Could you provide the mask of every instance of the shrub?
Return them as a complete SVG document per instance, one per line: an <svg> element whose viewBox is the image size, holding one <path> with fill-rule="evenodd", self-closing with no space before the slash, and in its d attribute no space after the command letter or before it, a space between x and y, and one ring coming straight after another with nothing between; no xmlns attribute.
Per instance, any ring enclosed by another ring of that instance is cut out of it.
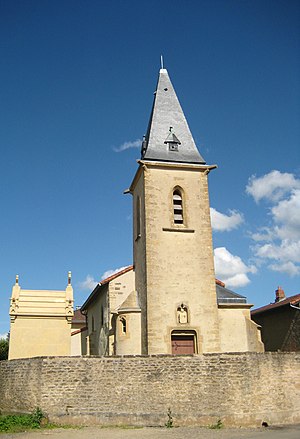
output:
<svg viewBox="0 0 300 439"><path fill-rule="evenodd" d="M9 343L8 339L0 339L0 361L2 360L6 360L8 359L8 355Z"/></svg>
<svg viewBox="0 0 300 439"><path fill-rule="evenodd" d="M46 417L38 407L32 414L7 415L0 416L0 432L17 432L31 429L35 429L40 428L42 420Z"/></svg>

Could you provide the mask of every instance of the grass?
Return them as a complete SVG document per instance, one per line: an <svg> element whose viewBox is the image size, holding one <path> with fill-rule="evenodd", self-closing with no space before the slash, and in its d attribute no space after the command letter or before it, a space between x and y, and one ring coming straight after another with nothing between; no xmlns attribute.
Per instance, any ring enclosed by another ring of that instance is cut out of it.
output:
<svg viewBox="0 0 300 439"><path fill-rule="evenodd" d="M222 429L224 426L221 420L222 419L218 419L218 421L214 424L208 426L209 429Z"/></svg>
<svg viewBox="0 0 300 439"><path fill-rule="evenodd" d="M172 413L170 408L168 408L167 415L167 419L168 417L166 424L165 422L165 427L169 428L173 428L174 424L173 426L173 418Z"/></svg>

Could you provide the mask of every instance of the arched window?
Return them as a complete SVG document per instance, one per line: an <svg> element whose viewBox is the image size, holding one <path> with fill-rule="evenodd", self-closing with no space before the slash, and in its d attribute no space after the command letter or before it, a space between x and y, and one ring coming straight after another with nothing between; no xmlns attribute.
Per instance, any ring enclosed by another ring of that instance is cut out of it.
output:
<svg viewBox="0 0 300 439"><path fill-rule="evenodd" d="M179 189L175 189L173 192L173 212L174 224L183 224L184 222L183 207L183 203L181 191Z"/></svg>
<svg viewBox="0 0 300 439"><path fill-rule="evenodd" d="M121 334L125 335L127 332L127 325L126 318L124 317L120 317L120 330Z"/></svg>

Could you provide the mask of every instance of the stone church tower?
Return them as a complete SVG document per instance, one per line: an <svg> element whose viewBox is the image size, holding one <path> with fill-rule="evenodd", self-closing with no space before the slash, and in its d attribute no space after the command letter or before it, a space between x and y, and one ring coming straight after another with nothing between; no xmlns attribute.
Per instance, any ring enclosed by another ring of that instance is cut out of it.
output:
<svg viewBox="0 0 300 439"><path fill-rule="evenodd" d="M134 261L136 289L138 293L141 312L142 354L220 352L220 334L213 255L212 236L207 176L210 170L217 166L208 166L198 151L166 69L161 68L147 132L143 142L141 158L138 169L130 188L130 192L133 196L134 228Z"/></svg>

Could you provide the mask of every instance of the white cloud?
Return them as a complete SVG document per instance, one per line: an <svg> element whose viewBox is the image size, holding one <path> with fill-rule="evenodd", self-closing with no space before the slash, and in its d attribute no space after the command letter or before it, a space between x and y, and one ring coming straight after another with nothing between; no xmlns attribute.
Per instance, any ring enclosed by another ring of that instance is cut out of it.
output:
<svg viewBox="0 0 300 439"><path fill-rule="evenodd" d="M288 239L292 240L299 239L300 241L300 190L292 190L289 198L279 201L277 205L272 208L271 211L274 221L277 225L276 231L279 238L284 239Z"/></svg>
<svg viewBox="0 0 300 439"><path fill-rule="evenodd" d="M212 227L214 231L228 231L232 230L236 228L243 222L243 218L242 214L238 213L239 212L233 210L229 210L229 215L224 214L219 212L215 209L214 208L210 208L210 212Z"/></svg>
<svg viewBox="0 0 300 439"><path fill-rule="evenodd" d="M6 341L8 333L3 333L5 334L0 334L0 339L5 339Z"/></svg>
<svg viewBox="0 0 300 439"><path fill-rule="evenodd" d="M85 280L81 282L79 282L79 288L82 290L88 290L90 291L94 289L97 284L97 283L94 278L94 277L88 274Z"/></svg>
<svg viewBox="0 0 300 439"><path fill-rule="evenodd" d="M267 263L270 270L287 274L293 276L300 274L300 241L300 180L290 173L282 173L274 169L270 173L258 178L252 175L246 188L246 192L253 196L254 200L257 202L264 198L267 203L268 214L268 226L262 227L252 234L252 239L258 243L253 247L254 253L260 259L260 263Z"/></svg>
<svg viewBox="0 0 300 439"><path fill-rule="evenodd" d="M267 259L273 259L279 261L286 262L290 261L294 263L300 263L300 241L292 242L289 240L283 240L279 245L272 243L265 244L261 246L257 246L255 249L256 256L261 257Z"/></svg>
<svg viewBox="0 0 300 439"><path fill-rule="evenodd" d="M269 265L269 268L273 271L284 273L285 273L292 277L300 274L300 267L289 261L289 262L277 264L273 264Z"/></svg>
<svg viewBox="0 0 300 439"><path fill-rule="evenodd" d="M258 202L262 199L265 199L269 201L276 202L278 201L293 189L300 188L300 181L296 179L294 175L290 173L282 173L278 170L274 170L269 173L264 175L261 177L257 177L253 175L249 178L248 183L246 187L246 192L250 195L252 195L255 201Z"/></svg>
<svg viewBox="0 0 300 439"><path fill-rule="evenodd" d="M137 148L141 147L142 143L142 140L140 139L136 139L138 140L125 142L118 147L114 148L114 151L117 152L122 152L128 149L133 148Z"/></svg>
<svg viewBox="0 0 300 439"><path fill-rule="evenodd" d="M121 271L128 267L129 266L125 266L115 269L113 269L105 271L101 277L101 280L103 280L119 272L120 271Z"/></svg>
<svg viewBox="0 0 300 439"><path fill-rule="evenodd" d="M256 273L257 270L255 266L248 266L244 263L240 257L232 254L224 247L214 249L214 257L216 277L225 283L226 286L231 287L242 287L247 285L250 281L246 273Z"/></svg>
<svg viewBox="0 0 300 439"><path fill-rule="evenodd" d="M275 230L267 227L263 227L258 229L258 232L254 233L251 234L251 238L255 241L272 241L276 236Z"/></svg>

